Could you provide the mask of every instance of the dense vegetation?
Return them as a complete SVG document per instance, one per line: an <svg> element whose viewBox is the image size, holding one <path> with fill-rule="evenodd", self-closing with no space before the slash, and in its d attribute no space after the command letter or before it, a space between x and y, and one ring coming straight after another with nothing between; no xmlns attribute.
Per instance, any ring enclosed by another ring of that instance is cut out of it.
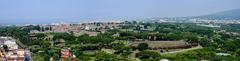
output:
<svg viewBox="0 0 240 61"><path fill-rule="evenodd" d="M138 58L144 61L158 61L161 59L167 59L179 61L185 61L208 60L217 60L215 61L223 60L232 61L240 59L240 38L239 24L219 24L224 26L220 28L211 28L207 27L199 26L195 24L185 23L150 23L124 22L129 25L122 26L122 29L117 29L109 30L108 32L99 34L96 36L83 35L79 36L75 36L71 33L28 33L32 30L40 30L39 26L9 27L4 27L0 28L0 36L9 36L13 37L17 39L27 46L33 53L33 59L47 61L52 57L55 61L61 59L59 53L60 55L60 49L65 48L71 48L72 54L76 55L77 60L87 61L91 60L102 61L135 61L134 57ZM179 40L183 40L190 43L196 43L201 45L204 49L199 49L187 52L172 54L166 55L168 54L161 54L157 52L148 50L148 44L144 43L139 44L137 47L128 46L126 42L136 41L136 39L142 39L155 40L153 39L149 39L148 36L157 36L156 40L161 41L167 40L172 41ZM231 55L226 56L220 55L215 55L218 53L226 53ZM109 49L113 50L113 53L109 52L103 51L103 49ZM143 31L140 29L147 29L147 31ZM112 36L118 34L120 36ZM133 54L136 53L136 55Z"/></svg>

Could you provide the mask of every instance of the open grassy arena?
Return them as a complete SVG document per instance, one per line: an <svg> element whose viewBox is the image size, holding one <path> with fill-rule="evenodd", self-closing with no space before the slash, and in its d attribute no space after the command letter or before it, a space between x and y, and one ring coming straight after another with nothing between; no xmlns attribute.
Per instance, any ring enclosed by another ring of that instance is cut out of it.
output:
<svg viewBox="0 0 240 61"><path fill-rule="evenodd" d="M156 47L172 47L185 45L189 44L189 43L182 41L143 41L139 42L130 42L129 45L134 46L136 46L141 43L146 43L150 46L149 47L155 48Z"/></svg>

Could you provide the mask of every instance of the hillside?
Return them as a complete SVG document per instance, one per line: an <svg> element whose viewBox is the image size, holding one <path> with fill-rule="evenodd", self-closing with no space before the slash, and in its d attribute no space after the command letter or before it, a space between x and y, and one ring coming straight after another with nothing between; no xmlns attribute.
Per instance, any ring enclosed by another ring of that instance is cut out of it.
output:
<svg viewBox="0 0 240 61"><path fill-rule="evenodd" d="M197 16L193 18L196 18L209 19L240 19L240 9L233 9L235 10L231 10L220 12L215 13L201 16Z"/></svg>

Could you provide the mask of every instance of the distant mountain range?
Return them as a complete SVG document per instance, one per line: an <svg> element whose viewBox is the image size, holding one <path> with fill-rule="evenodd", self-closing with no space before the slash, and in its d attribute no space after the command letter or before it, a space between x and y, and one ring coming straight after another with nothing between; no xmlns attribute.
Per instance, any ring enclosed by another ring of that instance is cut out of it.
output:
<svg viewBox="0 0 240 61"><path fill-rule="evenodd" d="M240 9L234 9L232 10L231 10L220 12L215 13L207 15L198 16L194 16L190 18L195 18L208 19L236 19L234 20L238 19L239 21L240 17Z"/></svg>
<svg viewBox="0 0 240 61"><path fill-rule="evenodd" d="M234 10L229 10L215 13L211 14L197 16L193 16L181 17L154 17L152 18L142 19L143 21L150 22L159 21L159 19L166 21L184 21L194 19L199 19L214 20L240 20L240 9L232 9Z"/></svg>

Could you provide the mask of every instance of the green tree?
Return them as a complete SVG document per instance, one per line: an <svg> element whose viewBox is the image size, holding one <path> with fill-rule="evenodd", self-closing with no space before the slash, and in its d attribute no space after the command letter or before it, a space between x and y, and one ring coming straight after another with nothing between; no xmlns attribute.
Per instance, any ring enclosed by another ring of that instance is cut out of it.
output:
<svg viewBox="0 0 240 61"><path fill-rule="evenodd" d="M205 49L199 49L197 50L189 51L185 53L179 53L175 56L179 57L177 59L184 60L188 59L187 60L193 59L202 60L207 60L213 58L215 56L215 52Z"/></svg>
<svg viewBox="0 0 240 61"><path fill-rule="evenodd" d="M144 50L148 49L148 44L146 43L140 43L137 47L137 49L141 51Z"/></svg>
<svg viewBox="0 0 240 61"><path fill-rule="evenodd" d="M111 54L104 52L98 52L97 54L96 52L96 57L95 61L127 61L127 59L120 57L116 56L118 55Z"/></svg>
<svg viewBox="0 0 240 61"><path fill-rule="evenodd" d="M38 56L33 56L32 60L33 58L33 61L44 61L44 57L42 56L36 55Z"/></svg>
<svg viewBox="0 0 240 61"><path fill-rule="evenodd" d="M132 21L133 24L137 24L137 21Z"/></svg>
<svg viewBox="0 0 240 61"><path fill-rule="evenodd" d="M139 33L142 27L139 25L138 26L137 24L136 29Z"/></svg>
<svg viewBox="0 0 240 61"><path fill-rule="evenodd" d="M236 51L236 55L239 59L240 57L240 49L237 49Z"/></svg>
<svg viewBox="0 0 240 61"><path fill-rule="evenodd" d="M142 51L136 54L136 58L137 57L141 59L147 59L151 58L152 59L159 58L160 56L160 54L156 52L150 51L145 51L147 50L143 51Z"/></svg>
<svg viewBox="0 0 240 61"><path fill-rule="evenodd" d="M223 48L228 51L235 51L237 48L237 46L234 41L228 40L224 42Z"/></svg>
<svg viewBox="0 0 240 61"><path fill-rule="evenodd" d="M8 46L7 45L3 45L4 50L7 51L8 51Z"/></svg>
<svg viewBox="0 0 240 61"><path fill-rule="evenodd" d="M119 42L120 43L112 43L111 45L114 50L119 50L124 48L122 47L126 46L124 44Z"/></svg>

